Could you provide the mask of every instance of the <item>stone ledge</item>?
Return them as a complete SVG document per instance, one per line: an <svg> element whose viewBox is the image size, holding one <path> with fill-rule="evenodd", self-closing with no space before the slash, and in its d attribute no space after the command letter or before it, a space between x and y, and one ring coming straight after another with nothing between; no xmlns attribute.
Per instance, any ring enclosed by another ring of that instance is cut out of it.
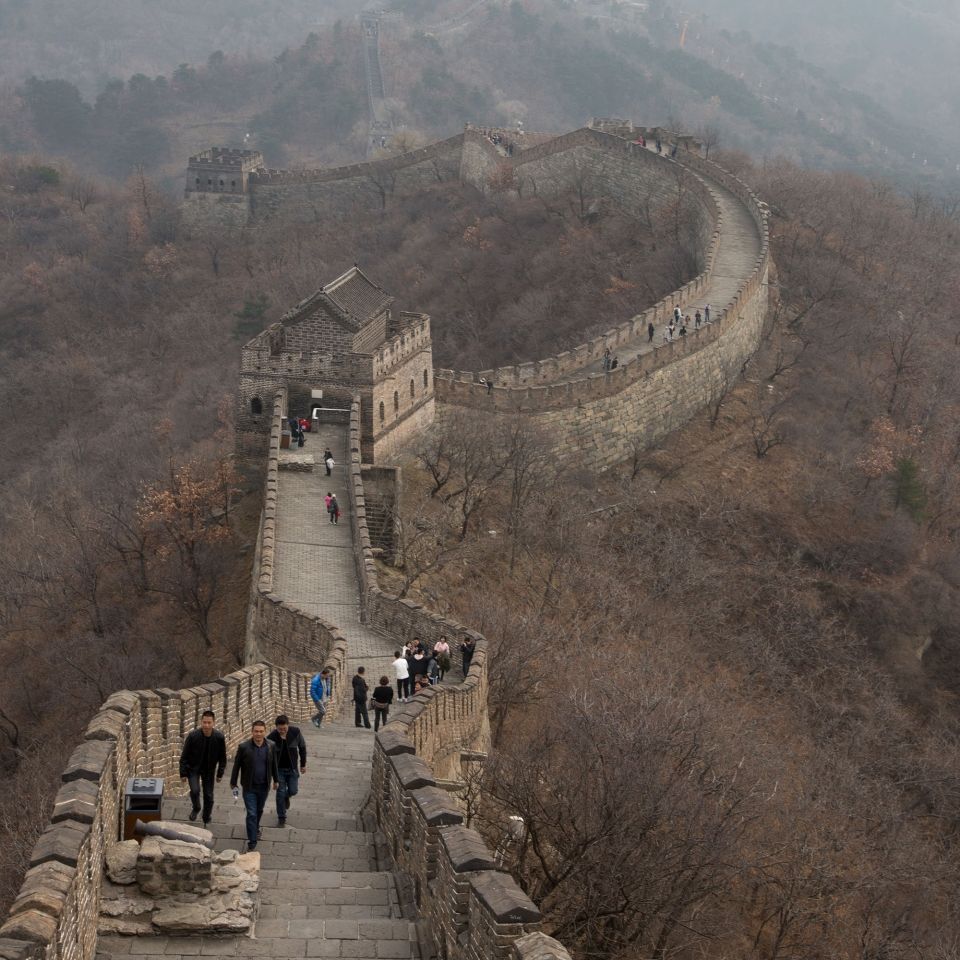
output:
<svg viewBox="0 0 960 960"><path fill-rule="evenodd" d="M54 824L63 821L73 821L81 823L92 824L95 818L99 799L99 785L89 780L78 779L62 784L56 795L51 820Z"/></svg>
<svg viewBox="0 0 960 960"><path fill-rule="evenodd" d="M509 875L488 870L469 874L469 882L478 899L492 914L498 923L514 924L540 923L541 915L539 910Z"/></svg>
<svg viewBox="0 0 960 960"><path fill-rule="evenodd" d="M33 943L14 939L2 938L0 941L0 960L38 960L42 955L40 949Z"/></svg>
<svg viewBox="0 0 960 960"><path fill-rule="evenodd" d="M405 790L409 791L425 787L436 787L436 781L429 766L423 759L412 754L398 754L389 757L389 761L393 767L395 774L401 785Z"/></svg>
<svg viewBox="0 0 960 960"><path fill-rule="evenodd" d="M390 756L394 756L404 754L412 755L416 753L414 745L410 741L405 734L397 730L387 729L376 734L377 741L385 755Z"/></svg>
<svg viewBox="0 0 960 960"><path fill-rule="evenodd" d="M540 932L525 934L514 942L512 954L514 960L570 960L570 955L560 942Z"/></svg>
<svg viewBox="0 0 960 960"><path fill-rule="evenodd" d="M82 846L89 834L89 827L71 820L49 825L37 842L31 855L31 867L50 861L58 861L72 867L76 867Z"/></svg>
<svg viewBox="0 0 960 960"><path fill-rule="evenodd" d="M411 791L412 798L420 810L427 824L431 826L448 826L463 823L463 816L446 791L437 787L425 787Z"/></svg>
<svg viewBox="0 0 960 960"><path fill-rule="evenodd" d="M81 779L99 782L115 748L115 743L111 741L90 740L80 744L72 753L61 777L61 781L65 783L75 780Z"/></svg>
<svg viewBox="0 0 960 960"><path fill-rule="evenodd" d="M494 871L498 870L491 852L477 832L462 825L444 827L439 832L440 840L454 873L465 873L489 870Z"/></svg>

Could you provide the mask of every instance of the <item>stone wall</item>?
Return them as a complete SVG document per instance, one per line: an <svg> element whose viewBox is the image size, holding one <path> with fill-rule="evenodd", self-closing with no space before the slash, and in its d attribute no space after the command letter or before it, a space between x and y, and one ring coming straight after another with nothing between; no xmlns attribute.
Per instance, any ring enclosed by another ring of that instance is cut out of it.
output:
<svg viewBox="0 0 960 960"><path fill-rule="evenodd" d="M314 711L309 696L310 676L267 663L258 663L206 684L176 691L167 689L115 692L91 721L64 770L51 821L37 843L23 885L0 932L0 957L30 960L93 960L96 944L101 878L106 848L118 841L122 818L122 792L129 777L164 777L167 796L184 793L179 777L178 762L184 736L198 725L202 711L212 708L232 754L256 718L269 721L282 711L298 722L306 722Z"/></svg>
<svg viewBox="0 0 960 960"><path fill-rule="evenodd" d="M321 223L333 213L353 216L363 209L374 210L383 209L395 195L414 193L432 183L458 179L463 134L396 157L329 169L294 171L266 171L251 175L249 181L251 215L255 219L266 219L280 212L295 222Z"/></svg>
<svg viewBox="0 0 960 960"><path fill-rule="evenodd" d="M370 539L360 451L361 410L356 402L351 413L350 443L351 455L349 494L362 604L368 624L402 643L413 636L433 641L445 635L455 651L466 636L476 640L476 650L467 676L458 683L432 687L392 709L389 723L376 737L371 783L371 802L393 860L393 866L411 882L421 924L434 956L455 960L494 960L510 958L570 960L563 946L540 933L541 913L508 873L498 870L491 852L477 832L464 826L462 811L448 792L438 787L439 781L461 779L461 753L486 753L490 738L487 705L487 641L483 636L412 601L389 594L379 588Z"/></svg>
<svg viewBox="0 0 960 960"><path fill-rule="evenodd" d="M580 150L588 143L602 144L621 160L606 167L606 177L614 177L620 161L625 163L621 175L629 178L630 162L688 168L706 188L712 179L731 191L747 206L761 239L760 253L731 303L714 306L712 325L689 332L685 340L659 345L652 351L630 359L611 372L577 376L577 371L600 358L608 345L612 350L643 335L649 321L661 328L674 307L695 300L708 285L723 220L718 216L702 274L641 314L570 351L534 363L477 372L436 370L436 392L440 420L452 405L473 407L488 414L524 413L548 436L558 466L609 467L630 455L637 440L650 446L681 426L730 387L759 346L768 310L769 242L766 206L735 176L685 148L676 161L657 156L630 142L597 130L581 130L525 152L512 162L539 165L556 149ZM481 377L496 383L492 393L479 381Z"/></svg>

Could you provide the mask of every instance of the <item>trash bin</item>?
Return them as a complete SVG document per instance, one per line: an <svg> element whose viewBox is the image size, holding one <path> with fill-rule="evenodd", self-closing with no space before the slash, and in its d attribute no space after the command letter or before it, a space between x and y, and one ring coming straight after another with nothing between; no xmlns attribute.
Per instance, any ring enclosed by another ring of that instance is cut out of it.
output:
<svg viewBox="0 0 960 960"><path fill-rule="evenodd" d="M284 429L281 433L280 442L280 449L289 449L291 440L291 434L288 429Z"/></svg>
<svg viewBox="0 0 960 960"><path fill-rule="evenodd" d="M124 797L123 832L122 840L139 839L134 832L136 821L150 822L162 819L163 778L132 778L127 781Z"/></svg>

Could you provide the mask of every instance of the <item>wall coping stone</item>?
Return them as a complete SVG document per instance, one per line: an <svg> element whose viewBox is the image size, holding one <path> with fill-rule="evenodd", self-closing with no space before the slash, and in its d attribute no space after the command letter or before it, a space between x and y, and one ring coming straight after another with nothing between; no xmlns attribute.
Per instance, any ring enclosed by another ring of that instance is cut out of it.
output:
<svg viewBox="0 0 960 960"><path fill-rule="evenodd" d="M476 831L463 825L444 827L439 831L440 841L444 848L451 865L455 873L474 872L484 870L499 870L489 849Z"/></svg>
<svg viewBox="0 0 960 960"><path fill-rule="evenodd" d="M438 787L423 787L411 790L411 796L421 812L427 824L433 826L445 826L463 823L463 815L445 790Z"/></svg>
<svg viewBox="0 0 960 960"><path fill-rule="evenodd" d="M466 874L470 884L477 897L499 922L514 924L539 923L542 917L540 911L509 874L484 870Z"/></svg>
<svg viewBox="0 0 960 960"><path fill-rule="evenodd" d="M436 787L436 781L428 764L421 758L414 754L400 753L390 756L389 760L401 785L407 790L413 790L425 787Z"/></svg>

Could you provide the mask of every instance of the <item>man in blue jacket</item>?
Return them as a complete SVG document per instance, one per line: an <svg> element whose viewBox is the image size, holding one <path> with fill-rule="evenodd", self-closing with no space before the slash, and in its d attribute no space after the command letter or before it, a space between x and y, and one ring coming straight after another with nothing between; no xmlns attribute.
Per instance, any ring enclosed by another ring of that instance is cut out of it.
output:
<svg viewBox="0 0 960 960"><path fill-rule="evenodd" d="M332 681L328 668L313 676L310 687L310 695L318 713L310 721L319 728L326 711L323 703L324 697L329 698L331 694Z"/></svg>

